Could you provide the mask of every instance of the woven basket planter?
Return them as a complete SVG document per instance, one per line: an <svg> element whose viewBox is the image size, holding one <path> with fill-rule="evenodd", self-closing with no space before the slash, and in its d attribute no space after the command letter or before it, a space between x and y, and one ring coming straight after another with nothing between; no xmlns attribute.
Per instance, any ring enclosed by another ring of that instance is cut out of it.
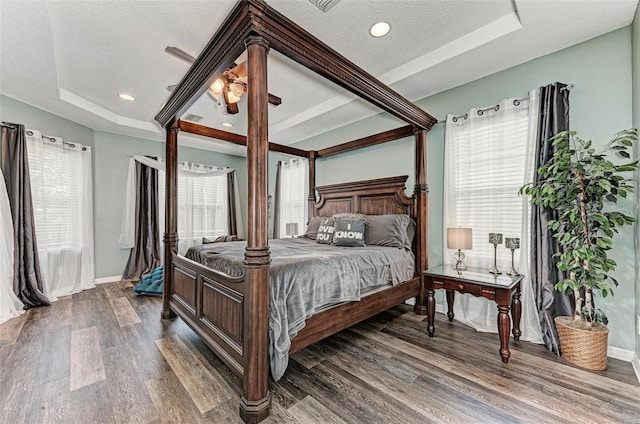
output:
<svg viewBox="0 0 640 424"><path fill-rule="evenodd" d="M605 325L596 323L592 325L597 328L603 331L591 331L574 328L564 324L567 320L572 321L574 317L556 317L555 320L557 332L559 337L561 353L563 358L577 366L592 370L605 370L607 367L608 329Z"/></svg>

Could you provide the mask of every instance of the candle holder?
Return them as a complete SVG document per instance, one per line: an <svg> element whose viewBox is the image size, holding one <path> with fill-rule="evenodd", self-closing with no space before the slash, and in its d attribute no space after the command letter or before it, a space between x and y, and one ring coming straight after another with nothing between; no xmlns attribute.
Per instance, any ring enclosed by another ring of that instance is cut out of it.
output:
<svg viewBox="0 0 640 424"><path fill-rule="evenodd" d="M488 271L494 275L498 275L502 273L497 269L497 246L498 244L502 244L503 235L499 233L489 233L489 242L494 245L494 262L493 267Z"/></svg>
<svg viewBox="0 0 640 424"><path fill-rule="evenodd" d="M514 251L520 247L520 238L505 238L505 247L511 250L511 268L506 274L510 276L516 276L520 273L515 269L514 264Z"/></svg>

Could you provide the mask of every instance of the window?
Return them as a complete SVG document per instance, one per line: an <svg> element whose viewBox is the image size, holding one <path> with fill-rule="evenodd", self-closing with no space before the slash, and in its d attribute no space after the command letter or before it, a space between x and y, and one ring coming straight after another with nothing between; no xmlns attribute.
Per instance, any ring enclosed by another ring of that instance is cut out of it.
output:
<svg viewBox="0 0 640 424"><path fill-rule="evenodd" d="M488 233L502 233L504 237L521 237L523 220L523 198L518 195L519 188L531 178L532 164L527 164L531 159L529 151L529 101L509 99L502 102L497 108L472 110L455 121L452 116L447 119L445 179L445 227L471 227L473 231L473 250L467 254L467 265L487 269L493 265L494 249L488 238ZM498 247L498 268L504 272L510 267L511 255L504 253L504 244ZM450 250L445 256L445 262L450 263L454 252Z"/></svg>
<svg viewBox="0 0 640 424"><path fill-rule="evenodd" d="M307 190L308 182L307 161L303 159L290 159L292 160L280 162L280 196L278 208L279 208L279 237L289 237L302 234L306 231L307 217Z"/></svg>
<svg viewBox="0 0 640 424"><path fill-rule="evenodd" d="M178 221L179 251L182 255L189 247L201 244L202 237L213 238L224 235L228 235L228 206L227 173L220 175L202 176L178 175ZM183 164L181 168L197 172L202 165L190 165Z"/></svg>

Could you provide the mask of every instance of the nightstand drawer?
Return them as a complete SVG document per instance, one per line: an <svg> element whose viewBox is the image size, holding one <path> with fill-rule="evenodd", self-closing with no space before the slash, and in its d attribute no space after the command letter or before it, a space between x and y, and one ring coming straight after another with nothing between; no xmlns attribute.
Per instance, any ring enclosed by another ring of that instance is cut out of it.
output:
<svg viewBox="0 0 640 424"><path fill-rule="evenodd" d="M466 293L478 296L483 296L483 291L481 286L475 284L467 283L457 281L442 279L435 279L434 277L433 282L434 289L443 288L447 290L454 290L458 291L462 293Z"/></svg>

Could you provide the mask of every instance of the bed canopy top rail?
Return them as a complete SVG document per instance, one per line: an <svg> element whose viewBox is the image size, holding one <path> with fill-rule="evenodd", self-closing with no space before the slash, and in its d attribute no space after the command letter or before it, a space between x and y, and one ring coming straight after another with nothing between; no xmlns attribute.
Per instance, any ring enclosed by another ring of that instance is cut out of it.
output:
<svg viewBox="0 0 640 424"><path fill-rule="evenodd" d="M188 133L207 137L230 142L242 146L247 146L247 137L242 135L229 132L181 120L176 123L180 130ZM305 150L292 147L271 142L268 145L270 151L278 152L306 158L309 158L309 152Z"/></svg>
<svg viewBox="0 0 640 424"><path fill-rule="evenodd" d="M416 129L410 125L390 130L344 143L334 146L318 150L316 157L323 158L363 148L396 140L414 135Z"/></svg>
<svg viewBox="0 0 640 424"><path fill-rule="evenodd" d="M310 159L324 158L396 140L414 135L416 131L413 126L405 126L398 128L386 131L318 150L319 151L301 149L285 145L269 142L269 151L277 152ZM247 146L247 137L242 135L206 126L186 121L178 120L174 125L175 128L187 133L229 142L242 146Z"/></svg>
<svg viewBox="0 0 640 424"><path fill-rule="evenodd" d="M268 42L269 46L302 65L406 122L419 128L428 130L437 122L435 118L357 66L265 3L264 0L240 0L172 93L165 104L155 117L156 121L164 127L168 127L181 116L234 61L245 49L245 40L251 35L261 36Z"/></svg>

